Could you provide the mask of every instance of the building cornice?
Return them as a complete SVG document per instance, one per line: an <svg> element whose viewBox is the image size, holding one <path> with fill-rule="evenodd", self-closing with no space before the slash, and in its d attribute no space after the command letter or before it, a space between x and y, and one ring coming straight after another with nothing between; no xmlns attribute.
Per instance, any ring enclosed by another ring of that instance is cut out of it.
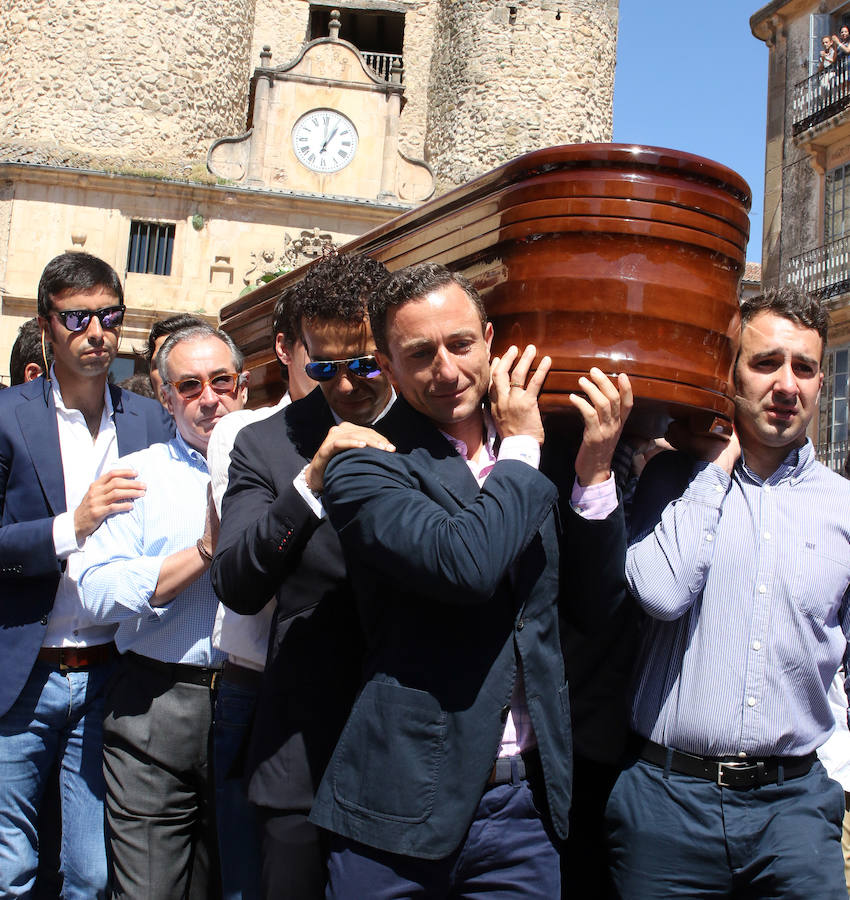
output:
<svg viewBox="0 0 850 900"><path fill-rule="evenodd" d="M283 203L289 209L305 212L328 212L328 207L334 207L340 212L348 210L367 220L372 213L376 221L386 221L388 213L396 215L414 208L417 204L400 201L382 201L334 195L324 195L306 192L250 188L231 185L209 184L77 168L14 162L0 162L0 180L20 181L38 184L49 180L51 184L114 191L137 196L175 198L197 202L210 202L237 207L249 203L254 207L280 209Z"/></svg>

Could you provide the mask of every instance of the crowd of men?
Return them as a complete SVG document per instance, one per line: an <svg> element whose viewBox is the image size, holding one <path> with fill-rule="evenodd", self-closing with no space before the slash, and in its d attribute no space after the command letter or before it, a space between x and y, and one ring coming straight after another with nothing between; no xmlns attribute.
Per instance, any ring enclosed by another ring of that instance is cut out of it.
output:
<svg viewBox="0 0 850 900"><path fill-rule="evenodd" d="M828 777L815 752L835 728L828 692L847 655L850 607L850 483L818 463L806 431L818 404L828 317L820 303L790 288L743 302L733 433L705 435L673 422L667 437L676 450L657 453L638 476L638 441L623 434L633 402L629 378L592 368L569 397L575 416L544 421L537 402L552 362L529 345L491 358L493 327L473 285L440 265L424 263L391 274L369 257L329 253L275 303L272 342L287 389L277 406L250 411L243 355L227 333L189 315L158 322L148 339L149 397L108 382L125 310L120 279L105 262L79 251L48 262L38 286L38 319L24 327L12 356L13 388L0 392L0 642L6 666L0 686L0 896L90 898L507 898L847 898L841 842L845 791Z"/></svg>

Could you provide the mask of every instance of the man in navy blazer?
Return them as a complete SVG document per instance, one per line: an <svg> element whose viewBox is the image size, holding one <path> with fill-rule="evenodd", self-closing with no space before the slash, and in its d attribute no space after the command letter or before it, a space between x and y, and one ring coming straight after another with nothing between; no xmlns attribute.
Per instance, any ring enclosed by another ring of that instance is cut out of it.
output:
<svg viewBox="0 0 850 900"><path fill-rule="evenodd" d="M87 253L65 253L53 259L42 273L38 293L39 326L55 353L49 379L42 376L0 394L0 653L5 664L0 686L0 897L26 896L33 886L38 856L37 815L51 768L59 760L63 831L61 859L65 897L105 897L106 871L103 830L103 788L101 742L103 688L112 669L114 650L110 630L91 625L78 599L75 567L86 538L112 513L127 508L145 491L132 472L114 467L118 457L168 437L173 425L159 404L106 384L108 368L115 356L124 309L122 287L114 269Z"/></svg>
<svg viewBox="0 0 850 900"><path fill-rule="evenodd" d="M624 524L610 470L611 456L631 406L631 389L624 374L613 384L598 368L580 382L587 397L571 396L585 422L571 502L556 513L557 489L537 468L544 434L536 399L551 362L546 356L532 375L534 346L488 361L493 328L472 285L440 266L426 263L394 274L378 288L369 306L379 362L402 397L378 427L396 445L396 453L353 449L332 459L324 477L324 504L344 550L366 643L364 681L313 805L312 820L331 832L328 898L423 896L558 897L560 892L559 845L567 832L571 776L569 704L559 633L559 606L574 603L584 623L605 617L623 598ZM566 572L559 596L559 566Z"/></svg>

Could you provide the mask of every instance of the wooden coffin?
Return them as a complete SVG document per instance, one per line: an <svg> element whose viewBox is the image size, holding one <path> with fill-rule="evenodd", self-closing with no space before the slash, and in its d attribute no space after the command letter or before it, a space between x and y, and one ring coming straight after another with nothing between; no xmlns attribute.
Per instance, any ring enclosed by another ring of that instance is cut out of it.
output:
<svg viewBox="0 0 850 900"><path fill-rule="evenodd" d="M545 149L525 155L352 241L343 250L371 254L392 270L423 261L437 261L467 276L480 291L495 329L494 353L499 354L510 344L533 343L554 362L540 403L548 413L569 410L568 393L577 389L577 378L595 364L608 372L628 372L637 398L635 421L657 433L660 419L686 414L703 429L727 428L733 413L732 369L737 348L739 283L745 264L751 196L747 183L727 167L693 155L658 148L608 144L578 144ZM271 351L270 319L273 300L284 287L303 278L303 268L257 289L223 309L222 324L249 354L255 403L274 399L266 386L278 377Z"/></svg>

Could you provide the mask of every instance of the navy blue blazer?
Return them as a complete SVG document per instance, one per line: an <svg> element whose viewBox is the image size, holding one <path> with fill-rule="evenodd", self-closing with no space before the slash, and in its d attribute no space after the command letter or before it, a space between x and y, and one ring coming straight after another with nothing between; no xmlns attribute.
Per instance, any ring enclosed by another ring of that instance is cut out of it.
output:
<svg viewBox="0 0 850 900"><path fill-rule="evenodd" d="M244 765L249 799L257 805L282 810L308 810L347 716L359 682L361 650L358 627L338 538L327 519L319 519L296 490L292 481L315 454L335 420L319 388L266 419L246 426L238 434L231 455L228 489L223 502L221 529L210 576L221 601L240 614L256 614L273 594L277 601L266 663Z"/></svg>
<svg viewBox="0 0 850 900"><path fill-rule="evenodd" d="M52 538L54 516L66 510L65 490L55 406L49 382L41 376L35 380L0 392L0 654L4 662L4 675L0 682L0 716L12 706L27 680L43 640L44 631L64 564L57 559ZM173 422L160 404L110 385L120 455L124 455L173 436Z"/></svg>
<svg viewBox="0 0 850 900"><path fill-rule="evenodd" d="M571 741L569 703L559 631L559 595L559 526L572 581L583 605L598 612L622 599L622 567L606 567L611 549L625 545L621 513L600 522L587 522L566 507L564 519L556 515L557 488L545 475L519 461L500 461L480 489L466 463L428 420L399 400L379 426L399 448L393 454L370 449L348 451L332 459L325 476L324 504L343 547L366 641L365 678L320 787L311 817L318 825L376 848L422 858L444 858L460 844L483 793L499 747L521 658L528 707L538 743L552 821L559 836L567 836L571 787Z"/></svg>

